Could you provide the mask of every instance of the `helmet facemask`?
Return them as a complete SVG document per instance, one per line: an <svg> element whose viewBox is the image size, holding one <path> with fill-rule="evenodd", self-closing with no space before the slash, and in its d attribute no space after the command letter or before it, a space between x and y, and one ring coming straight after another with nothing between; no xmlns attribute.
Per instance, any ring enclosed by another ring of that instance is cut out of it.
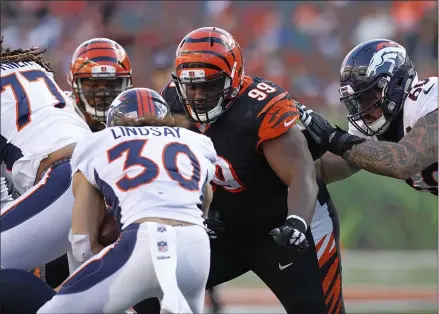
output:
<svg viewBox="0 0 439 314"><path fill-rule="evenodd" d="M100 122L105 122L109 107L115 98L121 93L132 87L130 75L117 75L113 72L105 73L94 73L91 75L87 73L76 73L73 78L72 86L83 107L82 109L86 111L91 117Z"/></svg>
<svg viewBox="0 0 439 314"><path fill-rule="evenodd" d="M225 71L209 76L204 76L204 70L183 70L178 78L173 72L172 76L176 86L178 96L183 103L185 111L195 122L202 123L212 123L222 115L228 108L234 93L231 86L232 79Z"/></svg>
<svg viewBox="0 0 439 314"><path fill-rule="evenodd" d="M381 76L366 88L358 92L354 92L351 86L347 85L340 88L340 92L341 96L340 101L344 103L349 112L347 116L348 121L363 134L367 136L381 135L388 130L390 124L402 108L402 106L398 106L387 98L386 94L390 77L388 76ZM380 108L380 112L376 111ZM378 113L381 116L377 117Z"/></svg>

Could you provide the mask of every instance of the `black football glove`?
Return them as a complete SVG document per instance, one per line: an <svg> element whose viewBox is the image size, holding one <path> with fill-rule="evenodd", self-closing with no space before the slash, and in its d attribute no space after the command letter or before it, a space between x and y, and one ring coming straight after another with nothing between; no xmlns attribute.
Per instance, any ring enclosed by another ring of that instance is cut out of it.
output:
<svg viewBox="0 0 439 314"><path fill-rule="evenodd" d="M205 219L204 223L206 230L207 233L210 239L213 240L225 233L225 230L224 223L221 221L214 219L206 218L208 219Z"/></svg>
<svg viewBox="0 0 439 314"><path fill-rule="evenodd" d="M270 233L276 243L283 246L292 247L301 252L306 250L309 246L308 242L305 235L307 228L305 221L292 215L286 220L283 226L273 229Z"/></svg>
<svg viewBox="0 0 439 314"><path fill-rule="evenodd" d="M302 134L304 135L307 142L308 149L310 152L313 159L313 161L315 161L322 157L328 150L317 143L315 141L308 130L305 128L301 130Z"/></svg>
<svg viewBox="0 0 439 314"><path fill-rule="evenodd" d="M296 105L300 113L300 118L302 123L308 131L310 137L319 145L323 148L326 149L336 155L341 156L354 145L365 141L365 139L348 133L337 126L333 127L326 119L309 109L304 105L296 101Z"/></svg>

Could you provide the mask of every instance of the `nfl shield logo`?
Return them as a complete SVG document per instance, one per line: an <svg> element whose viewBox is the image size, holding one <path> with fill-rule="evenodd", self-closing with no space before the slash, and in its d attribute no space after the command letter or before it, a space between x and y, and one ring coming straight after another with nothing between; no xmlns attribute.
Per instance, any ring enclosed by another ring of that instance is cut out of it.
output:
<svg viewBox="0 0 439 314"><path fill-rule="evenodd" d="M193 71L189 71L189 73L188 73L190 77L194 77L195 76L195 72Z"/></svg>
<svg viewBox="0 0 439 314"><path fill-rule="evenodd" d="M167 242L163 241L159 241L161 242L157 242L158 251L162 253L167 252L168 250Z"/></svg>
<svg viewBox="0 0 439 314"><path fill-rule="evenodd" d="M103 72L107 72L107 68L103 66L101 68L102 73Z"/></svg>
<svg viewBox="0 0 439 314"><path fill-rule="evenodd" d="M162 233L165 232L166 232L166 227L163 225L158 225L157 227L157 231Z"/></svg>

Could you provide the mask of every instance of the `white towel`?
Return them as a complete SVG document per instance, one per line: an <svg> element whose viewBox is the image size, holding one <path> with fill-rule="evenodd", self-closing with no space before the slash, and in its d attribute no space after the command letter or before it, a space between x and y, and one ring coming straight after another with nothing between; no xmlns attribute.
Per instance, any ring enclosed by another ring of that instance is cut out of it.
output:
<svg viewBox="0 0 439 314"><path fill-rule="evenodd" d="M176 233L174 227L166 226L151 222L146 222L149 231L150 247L152 260L154 268L158 281L163 292L163 299L161 303L161 309L170 313L177 314L193 314L185 298L179 288L177 282L176 272L177 266L176 241Z"/></svg>

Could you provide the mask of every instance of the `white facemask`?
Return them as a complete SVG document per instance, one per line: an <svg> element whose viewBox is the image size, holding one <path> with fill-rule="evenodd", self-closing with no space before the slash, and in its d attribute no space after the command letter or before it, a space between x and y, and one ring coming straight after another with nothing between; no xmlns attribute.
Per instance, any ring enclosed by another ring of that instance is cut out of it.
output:
<svg viewBox="0 0 439 314"><path fill-rule="evenodd" d="M384 128L383 126L387 121L387 119L383 116L385 115L381 115L381 117L376 120L376 121L372 123L367 125L369 129L373 131L373 132L377 132L380 128L382 128L379 132L374 135L380 135L387 131L390 125L390 123L388 123Z"/></svg>

